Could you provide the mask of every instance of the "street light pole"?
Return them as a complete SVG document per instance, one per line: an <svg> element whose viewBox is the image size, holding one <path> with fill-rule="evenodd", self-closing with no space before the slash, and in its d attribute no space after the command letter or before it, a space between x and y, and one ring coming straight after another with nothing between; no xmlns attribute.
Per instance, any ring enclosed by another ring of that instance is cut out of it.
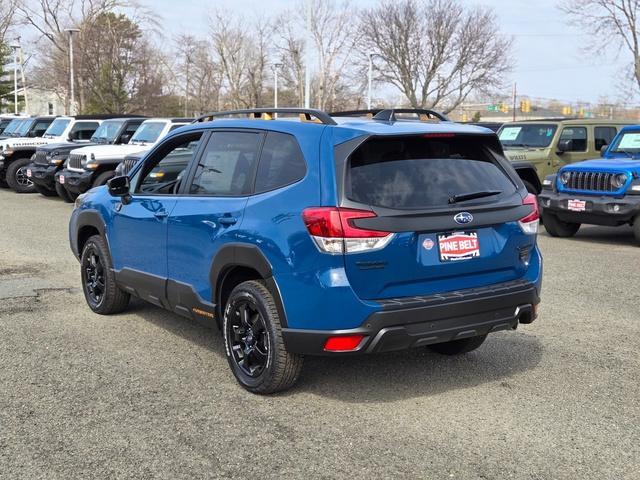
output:
<svg viewBox="0 0 640 480"><path fill-rule="evenodd" d="M274 108L278 108L278 76L280 68L282 68L283 64L279 63L275 63L272 67L274 74Z"/></svg>
<svg viewBox="0 0 640 480"><path fill-rule="evenodd" d="M74 73L74 68L73 45L73 33L79 32L79 29L69 28L64 30L69 33L69 52L70 74L70 89L69 112L70 116L75 114L75 96Z"/></svg>
<svg viewBox="0 0 640 480"><path fill-rule="evenodd" d="M372 95L372 88L373 66L373 60L372 62L373 53L368 53L368 79L367 102L367 109L369 110L371 109Z"/></svg>
<svg viewBox="0 0 640 480"><path fill-rule="evenodd" d="M10 45L13 51L14 57L14 112L17 116L18 112L18 82L17 78L18 60L18 50L19 46L15 45Z"/></svg>
<svg viewBox="0 0 640 480"><path fill-rule="evenodd" d="M305 108L310 108L311 86L311 47L310 43L311 35L311 14L312 16L311 0L306 0L306 27L305 50Z"/></svg>

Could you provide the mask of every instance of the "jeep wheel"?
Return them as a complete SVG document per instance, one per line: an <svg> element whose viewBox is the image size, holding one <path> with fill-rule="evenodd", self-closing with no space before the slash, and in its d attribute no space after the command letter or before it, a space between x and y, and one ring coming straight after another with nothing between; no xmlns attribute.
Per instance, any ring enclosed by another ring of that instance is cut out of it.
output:
<svg viewBox="0 0 640 480"><path fill-rule="evenodd" d="M7 167L6 180L10 188L11 188L18 193L32 193L36 192L35 184L27 177L27 167L32 161L28 158L21 158L14 161Z"/></svg>
<svg viewBox="0 0 640 480"><path fill-rule="evenodd" d="M48 197L52 197L57 196L57 194L55 190L51 190L45 187L40 185L34 184L35 189L36 191L44 196Z"/></svg>
<svg viewBox="0 0 640 480"><path fill-rule="evenodd" d="M639 246L640 244L640 215L638 215L634 218L633 225L633 230L635 238L636 241Z"/></svg>
<svg viewBox="0 0 640 480"><path fill-rule="evenodd" d="M63 185L59 184L56 180L55 184L55 188L56 192L58 195L64 202L69 203L73 203L74 201L69 194Z"/></svg>
<svg viewBox="0 0 640 480"><path fill-rule="evenodd" d="M95 235L88 239L82 251L81 260L81 276L84 295L88 305L96 313L106 315L122 312L128 305L130 298L129 294L123 291L116 285L114 273L111 268L111 259L107 244L101 236Z"/></svg>
<svg viewBox="0 0 640 480"><path fill-rule="evenodd" d="M92 184L92 188L98 187L99 186L106 185L107 181L116 176L114 171L108 171L100 174L96 177Z"/></svg>
<svg viewBox="0 0 640 480"><path fill-rule="evenodd" d="M487 337L487 335L481 335L447 342L430 345L427 347L431 350L437 353L445 355L457 355L470 352L481 346Z"/></svg>
<svg viewBox="0 0 640 480"><path fill-rule="evenodd" d="M263 283L256 281L247 281L237 286L232 292L224 311L223 330L226 353L231 370L241 386L253 393L268 394L288 389L295 383L302 369L303 357L286 351L282 337L279 315L272 295Z"/></svg>
<svg viewBox="0 0 640 480"><path fill-rule="evenodd" d="M553 214L543 211L543 223L546 230L551 236L565 238L574 236L582 225L578 223L570 223L561 221L558 217Z"/></svg>

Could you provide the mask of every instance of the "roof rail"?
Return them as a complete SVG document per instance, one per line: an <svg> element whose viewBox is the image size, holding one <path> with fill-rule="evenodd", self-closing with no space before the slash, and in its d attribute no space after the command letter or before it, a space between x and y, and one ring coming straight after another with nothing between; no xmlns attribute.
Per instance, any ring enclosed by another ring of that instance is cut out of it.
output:
<svg viewBox="0 0 640 480"><path fill-rule="evenodd" d="M271 120L275 118L272 114L299 114L301 121L321 123L327 125L336 125L336 122L332 119L330 115L323 111L315 109L297 108L257 108L255 109L231 110L232 111L213 112L203 115L195 120L193 123L197 123L211 121L218 118L236 115L245 115L252 119L262 119Z"/></svg>
<svg viewBox="0 0 640 480"><path fill-rule="evenodd" d="M373 117L374 120L392 122L397 121L396 115L397 113L404 114L417 114L420 118L421 121L451 121L444 114L430 109L421 109L401 108L399 109L388 109L382 110Z"/></svg>
<svg viewBox="0 0 640 480"><path fill-rule="evenodd" d="M328 114L332 117L359 117L366 116L372 118L384 109L365 109L363 110L352 110L331 112Z"/></svg>

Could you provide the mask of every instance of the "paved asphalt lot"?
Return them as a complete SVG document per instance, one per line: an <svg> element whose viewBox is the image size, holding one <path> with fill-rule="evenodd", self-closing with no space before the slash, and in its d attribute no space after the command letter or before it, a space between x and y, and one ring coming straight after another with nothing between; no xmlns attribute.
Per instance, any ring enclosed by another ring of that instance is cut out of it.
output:
<svg viewBox="0 0 640 480"><path fill-rule="evenodd" d="M85 305L79 286L79 268L67 245L67 220L72 207L58 200L0 190L0 478L279 478L634 479L640 478L640 317L640 248L633 245L631 230L586 228L573 240L556 240L542 233L540 240L546 263L541 317L534 324L492 336L479 351L452 360L422 350L345 360L308 358L299 386L287 393L265 398L248 394L237 386L228 369L219 333L138 301L129 313L111 317L94 316Z"/></svg>

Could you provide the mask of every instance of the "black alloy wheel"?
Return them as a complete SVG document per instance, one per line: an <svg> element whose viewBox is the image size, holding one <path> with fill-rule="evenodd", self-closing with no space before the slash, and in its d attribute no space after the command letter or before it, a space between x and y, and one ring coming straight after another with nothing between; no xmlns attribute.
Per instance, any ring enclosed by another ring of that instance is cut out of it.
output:
<svg viewBox="0 0 640 480"><path fill-rule="evenodd" d="M269 335L264 318L252 298L246 297L235 302L229 316L226 327L230 350L232 360L241 371L249 377L256 378L261 375L267 365L269 356Z"/></svg>
<svg viewBox="0 0 640 480"><path fill-rule="evenodd" d="M104 299L105 291L105 269L98 251L92 248L84 257L82 266L83 272L83 282L86 296L92 307L96 308L100 306Z"/></svg>

